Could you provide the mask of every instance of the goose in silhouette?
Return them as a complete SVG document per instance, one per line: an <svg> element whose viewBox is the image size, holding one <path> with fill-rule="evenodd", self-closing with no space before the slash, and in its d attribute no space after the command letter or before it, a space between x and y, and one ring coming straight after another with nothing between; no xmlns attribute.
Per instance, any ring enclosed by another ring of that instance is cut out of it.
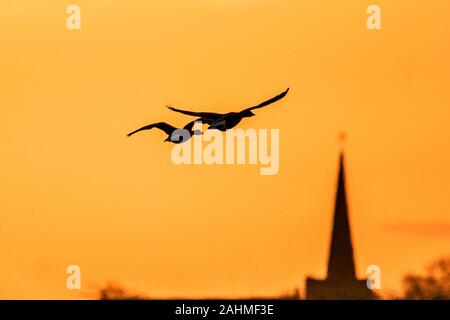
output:
<svg viewBox="0 0 450 320"><path fill-rule="evenodd" d="M185 142L190 139L194 135L198 135L202 134L200 130L192 130L195 123L197 122L201 122L201 119L197 119L191 122L190 122L182 128L177 128L165 122L161 122L150 124L146 126L140 128L128 134L127 133L127 138L141 131L146 130L150 130L154 128L157 128L165 132L169 136L163 142L170 142L178 144Z"/></svg>
<svg viewBox="0 0 450 320"><path fill-rule="evenodd" d="M205 123L209 125L208 129L217 129L221 131L225 131L234 127L239 124L242 119L246 117L251 117L255 115L252 110L264 107L273 103L285 97L289 90L289 88L280 94L274 97L255 106L250 107L243 110L239 112L231 112L224 114L215 113L209 112L196 112L178 109L170 106L167 107L173 111L192 116L199 117Z"/></svg>

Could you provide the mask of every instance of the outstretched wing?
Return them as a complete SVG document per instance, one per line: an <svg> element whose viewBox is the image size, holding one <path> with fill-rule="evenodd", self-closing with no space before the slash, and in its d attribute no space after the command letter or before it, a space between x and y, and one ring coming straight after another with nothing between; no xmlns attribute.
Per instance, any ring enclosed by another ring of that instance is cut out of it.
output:
<svg viewBox="0 0 450 320"><path fill-rule="evenodd" d="M275 102L285 97L287 94L289 90L289 88L288 87L285 91L278 95L268 100L263 102L256 106L250 107L241 111L241 112L248 111L266 106Z"/></svg>
<svg viewBox="0 0 450 320"><path fill-rule="evenodd" d="M129 137L134 134L140 131L154 129L152 128L157 128L163 131L169 135L171 135L174 130L178 129L164 122L157 122L159 123L154 123L140 128L132 132L127 135Z"/></svg>
<svg viewBox="0 0 450 320"><path fill-rule="evenodd" d="M212 124L214 121L223 116L223 114L207 112L198 112L183 110L168 106L169 109L176 112L191 116L193 116L201 118L204 122L208 124Z"/></svg>

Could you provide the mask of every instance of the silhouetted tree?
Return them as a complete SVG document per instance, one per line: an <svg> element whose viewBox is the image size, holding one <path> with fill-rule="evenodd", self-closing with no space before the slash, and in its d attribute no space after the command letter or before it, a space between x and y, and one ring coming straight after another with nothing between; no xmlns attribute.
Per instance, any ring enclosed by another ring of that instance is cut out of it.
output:
<svg viewBox="0 0 450 320"><path fill-rule="evenodd" d="M405 289L403 298L410 300L450 300L450 257L446 257L438 260L427 267L425 275L410 274L404 277L403 284Z"/></svg>
<svg viewBox="0 0 450 320"><path fill-rule="evenodd" d="M124 289L116 285L112 284L108 284L107 286L101 289L100 290L99 294L100 296L100 300L142 300L146 298L141 296L135 295L130 293Z"/></svg>

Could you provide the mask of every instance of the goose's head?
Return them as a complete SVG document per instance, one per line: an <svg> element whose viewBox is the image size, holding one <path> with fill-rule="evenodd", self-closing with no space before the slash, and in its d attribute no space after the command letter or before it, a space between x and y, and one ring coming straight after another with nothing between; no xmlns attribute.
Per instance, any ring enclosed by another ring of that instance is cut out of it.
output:
<svg viewBox="0 0 450 320"><path fill-rule="evenodd" d="M256 115L251 111L249 110L246 110L242 112L241 111L241 115L244 117L251 117Z"/></svg>

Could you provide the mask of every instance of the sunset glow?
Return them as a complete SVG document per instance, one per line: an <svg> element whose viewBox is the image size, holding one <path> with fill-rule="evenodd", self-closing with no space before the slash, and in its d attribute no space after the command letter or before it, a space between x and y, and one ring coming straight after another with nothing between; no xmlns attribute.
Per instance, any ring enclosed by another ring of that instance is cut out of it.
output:
<svg viewBox="0 0 450 320"><path fill-rule="evenodd" d="M0 28L2 47L0 54L0 196L0 299L95 299L99 288L111 281L139 293L157 297L234 297L278 295L300 288L302 295L306 276L325 276L340 149L345 151L348 196L357 274L365 278L367 265L380 265L384 293L399 291L403 276L450 252L450 22L450 2L444 0L376 1L382 10L382 30L370 31L366 26L368 1L316 1L282 0L248 1L164 0L108 1L76 0L82 14L81 30L66 29L68 2L53 0L29 1L0 1ZM254 112L257 116L241 120L240 129L279 129L279 171L274 175L260 175L260 165L175 165L171 160L172 143L163 143L165 135L157 130L126 138L128 132L151 122L166 121L180 127L195 119L168 110L165 105L223 113L249 107L290 87L289 94L277 103ZM81 267L82 286L79 291L66 289L66 267L73 264ZM348 136L343 146L338 142L341 131Z"/></svg>

